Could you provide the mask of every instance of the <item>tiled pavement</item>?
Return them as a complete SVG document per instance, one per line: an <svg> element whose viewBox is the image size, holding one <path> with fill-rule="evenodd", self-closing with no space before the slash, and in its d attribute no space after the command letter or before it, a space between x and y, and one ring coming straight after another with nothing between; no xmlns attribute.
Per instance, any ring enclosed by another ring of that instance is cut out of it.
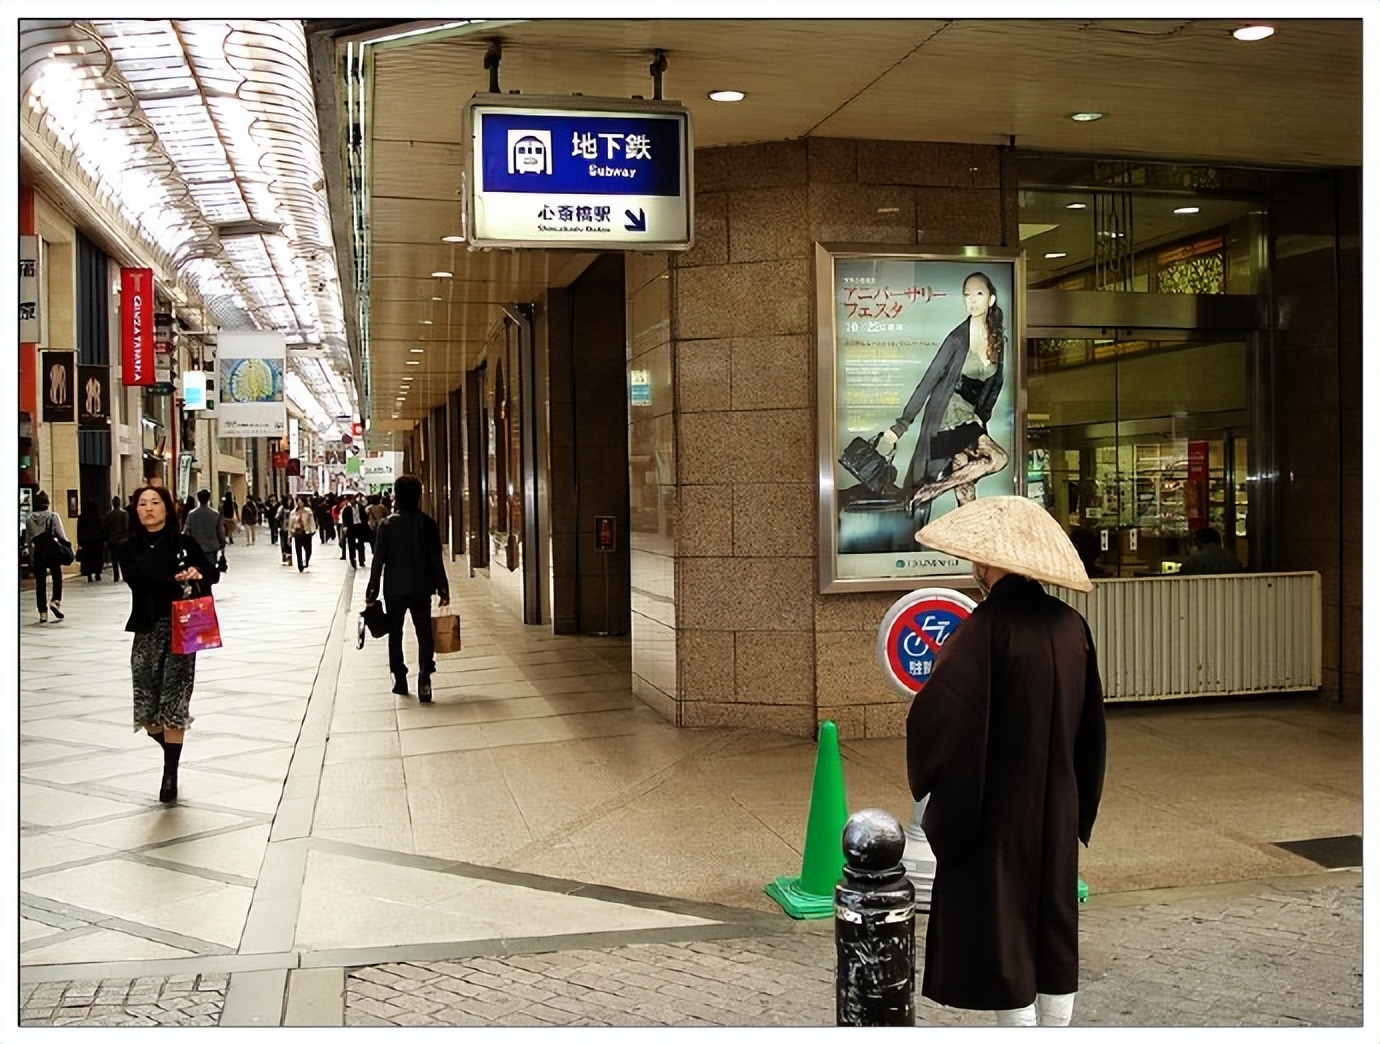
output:
<svg viewBox="0 0 1380 1044"><path fill-rule="evenodd" d="M640 705L626 688L626 641L561 638L516 623L493 588L456 570L452 585L465 620L465 651L441 658L433 706L387 694L384 643L354 649L352 619L364 586L327 544L304 575L282 567L265 544L231 547L231 570L218 592L226 649L201 656L178 805L157 804L158 749L129 725L127 591L109 584L70 584L64 624L37 626L27 592L21 613L19 994L10 1010L27 1025L510 1025L832 1025L832 940L828 922L791 923L760 891L765 880L797 868L814 748L799 739L745 730L674 730ZM1360 832L1360 720L1304 700L1176 708L1118 708L1110 723L1111 771L1103 814L1083 867L1095 895L1084 911L1084 981L1076 1021L1085 1025L1357 1025L1360 1020L1360 873L1332 874L1271 842ZM850 805L907 813L896 740L843 742ZM929 1025L986 1024L983 1016L919 1006Z"/></svg>

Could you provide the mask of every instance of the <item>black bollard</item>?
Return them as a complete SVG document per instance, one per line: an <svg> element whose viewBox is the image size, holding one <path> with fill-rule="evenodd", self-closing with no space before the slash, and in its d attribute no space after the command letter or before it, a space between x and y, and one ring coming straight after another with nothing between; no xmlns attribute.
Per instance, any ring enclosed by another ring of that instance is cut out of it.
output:
<svg viewBox="0 0 1380 1044"><path fill-rule="evenodd" d="M841 838L845 857L843 879L835 887L836 984L836 1023L840 1026L914 1026L915 925L915 892L902 864L906 836L895 818L880 810L865 809L848 818Z"/></svg>

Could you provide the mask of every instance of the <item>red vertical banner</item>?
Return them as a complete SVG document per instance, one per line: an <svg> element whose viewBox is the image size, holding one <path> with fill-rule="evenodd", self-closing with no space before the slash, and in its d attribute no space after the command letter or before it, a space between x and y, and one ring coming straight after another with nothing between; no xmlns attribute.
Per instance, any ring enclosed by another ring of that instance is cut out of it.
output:
<svg viewBox="0 0 1380 1044"><path fill-rule="evenodd" d="M1208 459L1209 445L1207 441L1189 441L1188 446L1187 471L1187 480L1185 492L1185 511L1188 529L1191 533L1208 526Z"/></svg>
<svg viewBox="0 0 1380 1044"><path fill-rule="evenodd" d="M122 268L121 275L122 384L146 386L156 383L154 351L154 282L152 268Z"/></svg>

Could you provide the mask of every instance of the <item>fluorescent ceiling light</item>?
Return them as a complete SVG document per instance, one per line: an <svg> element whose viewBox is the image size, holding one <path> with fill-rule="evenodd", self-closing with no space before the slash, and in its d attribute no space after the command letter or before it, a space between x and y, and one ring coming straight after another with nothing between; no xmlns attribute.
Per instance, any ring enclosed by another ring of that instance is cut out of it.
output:
<svg viewBox="0 0 1380 1044"><path fill-rule="evenodd" d="M449 235L441 237L441 242L456 243L464 242L464 237L460 235Z"/></svg>
<svg viewBox="0 0 1380 1044"><path fill-rule="evenodd" d="M1100 112L1086 111L1088 112L1077 112L1070 114L1069 118L1076 122L1093 122L1101 119L1107 114Z"/></svg>
<svg viewBox="0 0 1380 1044"><path fill-rule="evenodd" d="M423 319L419 321L423 325L433 325L432 320L428 319Z"/></svg>
<svg viewBox="0 0 1380 1044"><path fill-rule="evenodd" d="M430 299L433 301L442 301L443 297L439 295L432 295Z"/></svg>
<svg viewBox="0 0 1380 1044"><path fill-rule="evenodd" d="M1044 259L1055 259L1067 257L1067 252L1048 252L1044 254Z"/></svg>
<svg viewBox="0 0 1380 1044"><path fill-rule="evenodd" d="M745 96L743 92L735 90L717 90L709 92L708 96L710 100L721 102L735 102L743 100Z"/></svg>
<svg viewBox="0 0 1380 1044"><path fill-rule="evenodd" d="M413 366L418 366L422 363L419 362L421 361L413 360L406 361L406 365Z"/></svg>
<svg viewBox="0 0 1380 1044"><path fill-rule="evenodd" d="M1087 208L1088 204L1081 202L1075 202L1066 205L1066 209L1073 209L1078 210Z"/></svg>
<svg viewBox="0 0 1380 1044"><path fill-rule="evenodd" d="M436 278L452 278L453 273L448 271L435 271L431 273L431 277Z"/></svg>
<svg viewBox="0 0 1380 1044"><path fill-rule="evenodd" d="M1186 206L1173 209L1173 213L1179 215L1195 214L1200 212L1200 208L1195 206Z"/></svg>
<svg viewBox="0 0 1380 1044"><path fill-rule="evenodd" d="M420 354L424 353L424 349L419 347L414 347L408 350L415 354Z"/></svg>
<svg viewBox="0 0 1380 1044"><path fill-rule="evenodd" d="M1251 25L1236 29L1232 34L1235 39L1248 42L1261 40L1272 36L1275 31L1273 27L1268 25Z"/></svg>

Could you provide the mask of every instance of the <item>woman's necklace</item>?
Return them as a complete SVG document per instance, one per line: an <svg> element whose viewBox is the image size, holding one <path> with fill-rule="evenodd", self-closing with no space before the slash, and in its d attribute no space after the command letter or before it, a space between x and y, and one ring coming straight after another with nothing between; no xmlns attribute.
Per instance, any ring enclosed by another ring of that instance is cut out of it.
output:
<svg viewBox="0 0 1380 1044"><path fill-rule="evenodd" d="M145 529L145 540L149 548L152 549L158 546L166 535L168 527L164 526L158 533L157 539L148 540L148 531Z"/></svg>

